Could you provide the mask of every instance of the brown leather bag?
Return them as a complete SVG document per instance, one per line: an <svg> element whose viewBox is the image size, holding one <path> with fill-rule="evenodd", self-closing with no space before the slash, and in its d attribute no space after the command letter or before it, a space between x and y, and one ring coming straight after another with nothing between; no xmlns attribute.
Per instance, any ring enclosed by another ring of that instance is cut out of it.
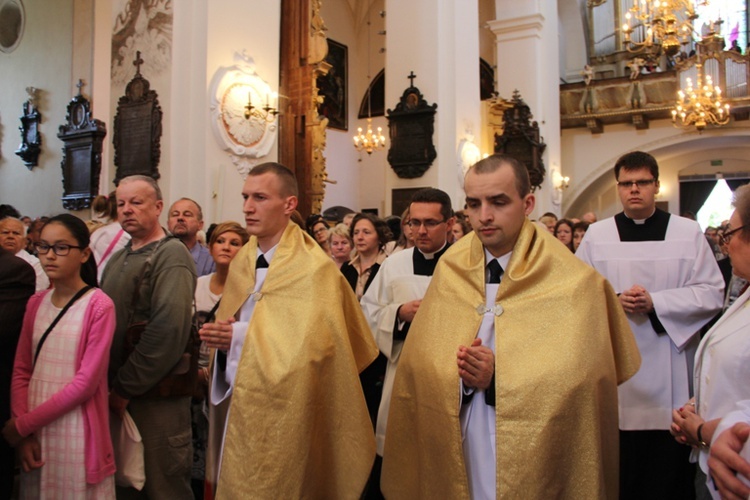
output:
<svg viewBox="0 0 750 500"><path fill-rule="evenodd" d="M198 376L198 363L200 343L197 326L193 318L190 327L190 332L183 353L178 361L166 376L144 394L138 396L138 398L156 398L186 396L192 396L196 391ZM134 351L143 333L148 325L148 321L132 322L140 293L140 288L151 263L153 257L163 242L170 238L169 236L161 240L154 248L151 254L147 259L137 283L131 304L131 312L124 340L124 359L128 358Z"/></svg>
<svg viewBox="0 0 750 500"><path fill-rule="evenodd" d="M198 372L198 362L200 342L197 329L195 323L191 321L190 334L183 353L177 363L163 379L147 392L138 397L143 398L152 398L186 396L193 396L197 388ZM125 333L124 346L126 357L133 352L147 326L147 321L130 324Z"/></svg>

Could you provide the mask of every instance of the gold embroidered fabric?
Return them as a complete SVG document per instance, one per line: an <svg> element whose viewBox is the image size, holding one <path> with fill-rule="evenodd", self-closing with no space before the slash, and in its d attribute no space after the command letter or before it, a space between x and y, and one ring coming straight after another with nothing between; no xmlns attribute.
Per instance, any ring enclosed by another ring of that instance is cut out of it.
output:
<svg viewBox="0 0 750 500"><path fill-rule="evenodd" d="M246 335L231 402L217 494L217 498L358 498L367 481L375 454L375 441L358 374L377 357L377 347L356 299L344 277L311 237L291 222L284 233L271 262L263 285ZM217 319L224 320L234 315L254 290L257 241L253 236L232 262Z"/></svg>
<svg viewBox="0 0 750 500"><path fill-rule="evenodd" d="M617 385L631 377L640 366L640 356L631 331L613 289L606 280L533 223L526 220L498 290L495 308L496 347L496 470L497 498L549 499L618 498L618 416ZM484 249L474 233L454 244L440 260L428 291L413 322L400 357L389 414L381 485L387 499L441 498L469 498L468 481L463 458L458 374L455 356L459 345L468 346L477 333L485 310Z"/></svg>

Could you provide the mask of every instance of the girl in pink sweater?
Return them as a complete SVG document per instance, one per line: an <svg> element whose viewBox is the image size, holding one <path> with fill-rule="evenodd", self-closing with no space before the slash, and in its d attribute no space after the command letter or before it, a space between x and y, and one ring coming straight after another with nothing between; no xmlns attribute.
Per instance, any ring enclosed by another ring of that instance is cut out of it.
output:
<svg viewBox="0 0 750 500"><path fill-rule="evenodd" d="M11 391L12 418L5 424L2 432L7 441L17 448L21 461L21 498L50 498L62 495L68 498L114 498L114 476L115 468L109 428L107 375L109 355L115 324L114 303L96 287L96 264L89 248L89 234L85 224L75 216L64 214L53 218L43 227L40 240L36 245L41 263L55 288L35 294L28 303L15 360Z"/></svg>

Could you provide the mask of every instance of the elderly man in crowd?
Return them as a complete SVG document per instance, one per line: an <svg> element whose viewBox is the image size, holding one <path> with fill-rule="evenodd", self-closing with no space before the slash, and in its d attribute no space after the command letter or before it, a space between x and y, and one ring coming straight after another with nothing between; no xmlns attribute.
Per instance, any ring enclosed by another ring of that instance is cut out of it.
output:
<svg viewBox="0 0 750 500"><path fill-rule="evenodd" d="M364 489L375 454L375 441L358 374L377 357L377 348L353 292L331 259L323 252L317 243L289 219L297 206L298 187L293 172L278 163L265 163L252 168L243 187L243 210L250 239L232 262L215 322L202 325L201 338L217 348L210 396L212 405L224 404L231 397L221 445L217 497L241 498L358 498ZM214 419L212 426L225 424Z"/></svg>
<svg viewBox="0 0 750 500"><path fill-rule="evenodd" d="M172 204L169 210L167 223L169 231L186 245L192 256L196 267L198 277L209 274L215 271L215 264L208 249L198 241L197 234L204 226L202 209L198 203L189 198L181 198Z"/></svg>
<svg viewBox="0 0 750 500"><path fill-rule="evenodd" d="M386 499L439 498L617 498L618 469L617 438L617 385L632 376L639 367L640 357L613 289L600 275L581 262L544 229L526 219L535 204L526 167L507 155L492 155L471 167L465 177L467 212L474 232L460 239L443 255L412 323L399 360L388 419L381 486Z"/></svg>
<svg viewBox="0 0 750 500"><path fill-rule="evenodd" d="M38 258L30 253L25 249L26 243L26 227L21 220L11 217L6 217L0 221L0 247L4 248L28 263L33 267L36 277L36 290L40 291L48 288L50 284L49 280Z"/></svg>
<svg viewBox="0 0 750 500"><path fill-rule="evenodd" d="M619 389L621 458L621 496L622 500L635 499L693 498L694 465L688 462L690 449L675 442L668 430L672 422L672 409L682 407L690 397L693 360L700 340L699 331L722 307L723 280L710 248L699 226L696 222L656 209L656 196L659 191L659 168L654 156L643 152L633 152L624 155L615 163L614 173L624 212L590 226L575 254L605 276L613 285L636 338L643 360L641 371Z"/></svg>
<svg viewBox="0 0 750 500"><path fill-rule="evenodd" d="M117 319L109 366L110 406L115 413L122 414L127 408L143 437L146 482L143 492L148 498L191 499L190 475L192 463L190 392L177 389L189 385L190 374L178 369L190 340L193 297L196 284L195 266L189 252L179 240L167 234L158 221L163 208L161 191L153 178L134 174L121 180L116 190L118 220L131 239L124 248L113 255L104 272L101 287L115 302ZM138 343L132 348L133 337L127 333L131 324L147 322ZM118 488L118 498L139 498L138 492L133 489Z"/></svg>

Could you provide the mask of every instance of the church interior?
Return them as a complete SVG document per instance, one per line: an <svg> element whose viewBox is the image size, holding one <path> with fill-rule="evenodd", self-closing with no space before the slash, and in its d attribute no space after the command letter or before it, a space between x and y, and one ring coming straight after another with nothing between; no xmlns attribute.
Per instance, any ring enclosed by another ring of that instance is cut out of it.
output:
<svg viewBox="0 0 750 500"><path fill-rule="evenodd" d="M695 182L750 179L750 115L748 42L747 0L669 0L681 29L687 14L692 32L674 44L674 34L661 32L654 17L638 17L631 0L178 0L0 0L0 201L33 218L68 211L90 219L89 201L95 194L112 192L115 181L134 169L157 175L166 203L187 196L201 203L206 221L242 220L240 193L245 173L256 164L275 160L295 170L301 185L300 210L304 216L340 207L372 211L383 217L396 213L415 188L436 187L449 193L456 209L463 208L462 175L475 160L499 150L518 155L535 168L536 203L533 219L548 211L572 218L593 210L601 219L620 211L612 169L620 154L638 149L653 154L661 167L660 206L677 215L689 209L686 186ZM97 119L106 133L98 147L77 148L74 135ZM688 90L683 108L677 108L679 91L687 91L687 79L700 80L695 100ZM697 101L709 116L690 117ZM721 88L704 99L703 84ZM154 98L142 106L128 107L146 95ZM353 138L364 128L358 148Z"/></svg>

